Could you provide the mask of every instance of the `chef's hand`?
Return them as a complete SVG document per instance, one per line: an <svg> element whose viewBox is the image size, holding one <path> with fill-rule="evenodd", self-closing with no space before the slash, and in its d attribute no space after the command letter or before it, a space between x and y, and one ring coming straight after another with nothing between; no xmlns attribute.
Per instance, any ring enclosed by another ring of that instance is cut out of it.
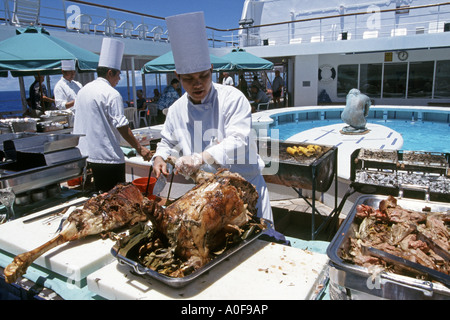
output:
<svg viewBox="0 0 450 320"><path fill-rule="evenodd" d="M145 161L150 161L152 157L150 150L142 146L138 149L139 154L142 156Z"/></svg>
<svg viewBox="0 0 450 320"><path fill-rule="evenodd" d="M175 173L178 174L182 174L187 179L192 176L195 172L197 172L203 163L203 158L201 154L196 153L187 156L183 156L177 159L175 163Z"/></svg>
<svg viewBox="0 0 450 320"><path fill-rule="evenodd" d="M161 174L162 174L168 177L169 173L167 169L167 165L163 158L159 156L156 156L153 162L153 171L157 179L159 178Z"/></svg>

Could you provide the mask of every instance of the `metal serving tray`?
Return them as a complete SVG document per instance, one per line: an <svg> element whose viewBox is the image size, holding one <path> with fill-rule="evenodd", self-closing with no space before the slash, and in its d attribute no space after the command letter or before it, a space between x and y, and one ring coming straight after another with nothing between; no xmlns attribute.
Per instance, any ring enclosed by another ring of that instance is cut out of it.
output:
<svg viewBox="0 0 450 320"><path fill-rule="evenodd" d="M349 242L349 238L354 235L353 223L356 213L356 209L358 205L363 204L378 208L380 202L388 197L384 195L363 195L358 198L327 249L327 254L330 260L330 297L333 299L428 299L445 300L450 299L450 289L439 283L421 280L410 277L387 272L382 272L377 276L373 277L372 273L367 268L348 263L341 259L340 252L348 249ZM408 199L397 199L397 204L406 209L421 211L425 206L430 208L432 212L444 212L450 209L450 203L432 202L427 202L422 200Z"/></svg>
<svg viewBox="0 0 450 320"><path fill-rule="evenodd" d="M125 265L131 268L137 274L147 279L151 280L155 279L171 287L177 288L184 287L212 268L260 237L266 231L262 231L251 235L234 247L228 249L209 262L201 268L184 277L178 278L170 277L159 273L146 267L132 259L131 259L120 254L117 244L112 247L111 252L113 256L117 258L119 264ZM270 228L272 228L272 223L268 220L260 218Z"/></svg>
<svg viewBox="0 0 450 320"><path fill-rule="evenodd" d="M83 135L69 134L40 134L42 135L27 136L17 139L7 140L3 141L4 149L5 153L17 151L22 151L38 153L46 153L72 148L78 146L79 138Z"/></svg>
<svg viewBox="0 0 450 320"><path fill-rule="evenodd" d="M0 165L0 188L11 187L16 195L17 194L31 190L37 189L51 184L69 180L82 175L86 164L87 157L82 157L82 158L66 160L58 163L47 166L43 166L20 171L13 171L9 170L10 164Z"/></svg>

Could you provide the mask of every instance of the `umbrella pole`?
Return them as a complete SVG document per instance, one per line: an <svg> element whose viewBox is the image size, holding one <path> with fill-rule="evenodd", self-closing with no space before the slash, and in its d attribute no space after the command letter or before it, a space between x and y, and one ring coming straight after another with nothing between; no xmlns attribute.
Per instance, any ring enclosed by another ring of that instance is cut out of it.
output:
<svg viewBox="0 0 450 320"><path fill-rule="evenodd" d="M45 112L45 105L43 99L43 91L41 81L40 73L39 71L37 72L38 76L39 87L40 95L40 103L42 111L43 112Z"/></svg>

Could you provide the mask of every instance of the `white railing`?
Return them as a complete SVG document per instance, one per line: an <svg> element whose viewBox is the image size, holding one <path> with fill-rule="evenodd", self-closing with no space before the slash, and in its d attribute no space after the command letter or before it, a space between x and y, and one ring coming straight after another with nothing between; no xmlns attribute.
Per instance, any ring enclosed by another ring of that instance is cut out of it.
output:
<svg viewBox="0 0 450 320"><path fill-rule="evenodd" d="M417 35L427 33L436 33L450 31L450 2L416 6L401 7L382 10L370 6L365 10L360 8L361 12L313 17L302 19L259 25L248 25L240 31L240 46L250 46L306 43L364 39L411 35Z"/></svg>
<svg viewBox="0 0 450 320"><path fill-rule="evenodd" d="M246 24L238 28L220 29L208 25L207 29L211 47L234 46L257 46L281 44L293 44L364 39L443 32L450 28L450 2L443 3L405 7L382 10L368 9L361 12L323 16L259 25ZM39 2L39 11L38 24L51 28L63 28L70 32L126 37L140 40L163 41L169 41L164 18L155 15L107 6L93 4L85 1L75 0L23 0L29 2ZM0 9L0 23L15 24L13 20L16 0L2 0L3 5ZM230 24L238 23L230 20Z"/></svg>

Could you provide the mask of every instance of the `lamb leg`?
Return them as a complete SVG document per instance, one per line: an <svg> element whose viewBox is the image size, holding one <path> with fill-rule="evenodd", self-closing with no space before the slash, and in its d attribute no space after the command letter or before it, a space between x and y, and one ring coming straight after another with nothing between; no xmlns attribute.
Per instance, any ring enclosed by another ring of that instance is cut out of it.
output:
<svg viewBox="0 0 450 320"><path fill-rule="evenodd" d="M5 278L7 283L11 283L16 281L18 277L26 273L27 268L40 256L51 249L66 242L80 239L89 236L107 232L142 221L146 221L148 218L147 214L153 211L155 205L154 201L144 198L138 188L131 184L125 185L118 185L106 194L97 196L88 200L84 205L82 209L75 209L69 216L67 220L68 224L59 235L34 250L16 256L11 264L6 267L4 271Z"/></svg>
<svg viewBox="0 0 450 320"><path fill-rule="evenodd" d="M44 244L28 252L23 253L15 257L12 263L7 266L4 271L5 281L8 283L13 283L21 276L26 273L27 268L39 257L48 251L66 242L76 239L77 232L76 223L71 223L57 236L50 240Z"/></svg>

